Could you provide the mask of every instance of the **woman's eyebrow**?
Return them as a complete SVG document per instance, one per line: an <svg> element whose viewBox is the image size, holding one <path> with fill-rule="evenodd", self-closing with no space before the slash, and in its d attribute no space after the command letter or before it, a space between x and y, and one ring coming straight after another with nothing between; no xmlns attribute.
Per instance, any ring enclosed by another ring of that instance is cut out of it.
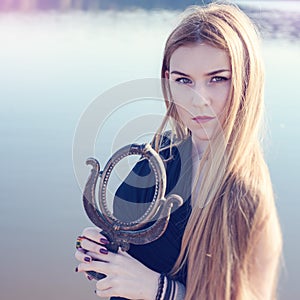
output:
<svg viewBox="0 0 300 300"><path fill-rule="evenodd" d="M204 75L209 76L216 75L216 74L224 72L231 72L231 70L229 69L217 69L219 70L215 70L210 72ZM174 70L174 71L171 72L171 74L179 75L189 77L191 76L189 75L179 71Z"/></svg>
<svg viewBox="0 0 300 300"><path fill-rule="evenodd" d="M171 74L182 75L180 76L185 76L189 77L189 75L179 71L172 71Z"/></svg>
<svg viewBox="0 0 300 300"><path fill-rule="evenodd" d="M231 70L229 69L221 69L217 70L207 73L206 76L217 75L215 74L226 72L231 72Z"/></svg>

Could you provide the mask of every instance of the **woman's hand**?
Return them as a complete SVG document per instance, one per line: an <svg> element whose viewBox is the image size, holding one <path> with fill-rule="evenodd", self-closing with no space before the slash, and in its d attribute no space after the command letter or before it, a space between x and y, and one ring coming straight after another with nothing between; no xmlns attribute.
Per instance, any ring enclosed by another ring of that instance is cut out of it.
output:
<svg viewBox="0 0 300 300"><path fill-rule="evenodd" d="M94 271L96 272L105 274L107 277L97 282L96 287L97 288L96 293L99 297L113 297L111 296L123 297L131 299L140 299L151 300L155 299L158 283L159 273L153 271L145 266L126 252L120 250L116 253L108 252L105 246L108 242L104 236L100 232L99 228L86 228L83 232L82 236L85 237L81 242L81 249L77 249L75 256L81 263L77 267L78 272Z"/></svg>

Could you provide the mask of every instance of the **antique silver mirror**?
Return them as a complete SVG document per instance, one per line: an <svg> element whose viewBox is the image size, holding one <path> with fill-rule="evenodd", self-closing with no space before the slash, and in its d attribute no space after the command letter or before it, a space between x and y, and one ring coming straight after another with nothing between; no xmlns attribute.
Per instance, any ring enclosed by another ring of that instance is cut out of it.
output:
<svg viewBox="0 0 300 300"><path fill-rule="evenodd" d="M110 242L107 246L109 251L117 252L119 246L125 251L129 250L130 244L142 245L151 242L159 238L166 230L169 220L172 208L182 205L183 201L179 195L172 194L165 197L166 187L166 173L163 161L158 153L152 148L150 144L131 144L122 148L113 154L101 172L100 165L96 159L92 158L87 159L86 163L92 166L92 168L83 193L83 202L86 213L89 218L95 225L103 230L102 232ZM147 159L154 175L155 187L152 201L148 205L146 210L135 220L126 221L116 218L111 208L111 204L107 200L107 194L108 184L113 170L126 156L136 155L143 159ZM102 279L105 275L90 271L87 274L98 280ZM96 193L97 185L99 189L97 200ZM151 222L152 226L145 226Z"/></svg>

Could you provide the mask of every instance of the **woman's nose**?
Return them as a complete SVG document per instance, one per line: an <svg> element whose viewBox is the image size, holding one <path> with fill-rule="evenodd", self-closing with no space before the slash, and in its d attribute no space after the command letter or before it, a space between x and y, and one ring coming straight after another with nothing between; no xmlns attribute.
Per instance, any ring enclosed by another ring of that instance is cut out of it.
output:
<svg viewBox="0 0 300 300"><path fill-rule="evenodd" d="M192 104L196 106L205 106L210 105L210 101L209 94L206 87L205 86L197 83L192 91Z"/></svg>

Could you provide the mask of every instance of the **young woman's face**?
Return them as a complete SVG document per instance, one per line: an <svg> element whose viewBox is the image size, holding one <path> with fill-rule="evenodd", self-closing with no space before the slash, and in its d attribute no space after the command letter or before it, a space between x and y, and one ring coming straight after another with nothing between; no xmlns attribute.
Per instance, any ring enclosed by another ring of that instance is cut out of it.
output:
<svg viewBox="0 0 300 300"><path fill-rule="evenodd" d="M225 51L206 44L195 43L190 45L182 46L175 50L170 59L170 67L165 76L169 79L172 96L175 103L177 111L181 120L191 132L194 141L207 141L212 137L215 130L221 127L224 117L224 110L228 97L231 85L231 68L229 56Z"/></svg>

